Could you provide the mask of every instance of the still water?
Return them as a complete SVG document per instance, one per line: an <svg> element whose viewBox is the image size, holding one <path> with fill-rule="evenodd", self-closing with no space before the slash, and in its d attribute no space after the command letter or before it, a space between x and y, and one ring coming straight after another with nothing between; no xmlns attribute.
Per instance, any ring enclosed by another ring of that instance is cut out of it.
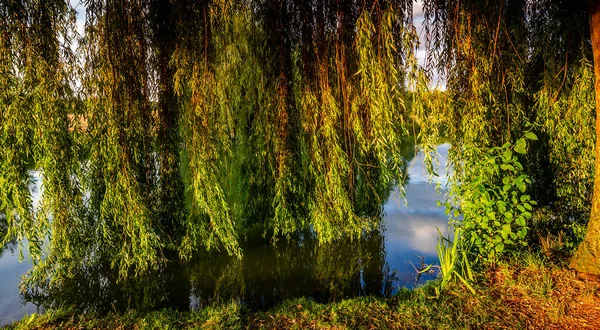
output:
<svg viewBox="0 0 600 330"><path fill-rule="evenodd" d="M416 284L414 266L419 267L422 257L426 263L436 263L437 227L446 235L447 219L443 207L437 207L437 201L443 199L444 188L437 194L434 183L427 181L422 153L412 159L408 172L409 178L405 186L406 202L394 192L384 206L383 229L362 239L320 246L312 239L300 239L278 243L277 248L260 240L249 240L243 244L244 258L240 260L217 254L205 255L184 266L174 264L142 278L116 284L116 274L109 269L100 267L83 271L74 278L49 289L41 288L21 294L19 288L20 277L31 267L27 260L19 263L19 252L14 244L0 249L0 326L17 320L28 314L42 311L46 308L62 306L76 306L82 310L102 313L133 308L145 310L167 307L184 310L218 302L238 301L253 309L268 308L285 299L305 296L321 302L333 301L361 295L391 295L400 287L415 287L434 275L423 276ZM449 144L438 145L440 177L436 178L443 188L446 182L445 170ZM39 186L31 186L33 196L39 200Z"/></svg>

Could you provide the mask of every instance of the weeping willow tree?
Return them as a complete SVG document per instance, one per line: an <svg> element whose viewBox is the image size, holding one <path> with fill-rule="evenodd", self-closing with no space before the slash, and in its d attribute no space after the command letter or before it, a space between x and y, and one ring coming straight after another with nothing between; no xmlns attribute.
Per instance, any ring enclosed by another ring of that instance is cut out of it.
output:
<svg viewBox="0 0 600 330"><path fill-rule="evenodd" d="M427 89L429 75L418 67L414 50L419 40L411 24L413 1L244 0L234 1L204 0L87 0L84 34L77 34L74 10L67 1L13 0L0 2L0 211L7 222L3 242L16 238L24 244L36 266L29 277L35 282L59 283L106 265L122 278L159 269L176 257L187 261L203 250L218 249L240 258L242 239L257 229L271 240L313 234L322 245L337 239L358 238L379 226L382 203L392 184L402 184L406 165L402 152L409 132L405 85L411 89L412 119L420 124L421 142L436 142L441 127L453 144L452 155L458 194L471 187L512 189L521 213L529 213L531 207L522 185L531 178L528 194L554 213L554 222L573 231L586 219L592 205L594 120L592 45L588 19L593 13L583 0L576 4L550 0L424 1L426 43L432 61L447 79L447 92L434 94ZM597 264L596 211L575 266ZM43 182L40 202L35 204L29 188L36 172ZM527 149L520 138L534 131L537 138ZM470 185L480 169L487 174L485 183ZM488 167L512 172L508 178L489 171ZM503 166L487 166L501 159ZM502 211L508 224L513 218Z"/></svg>
<svg viewBox="0 0 600 330"><path fill-rule="evenodd" d="M542 207L551 210L550 214L540 212L545 229L560 228L573 232L587 222L590 209L592 214L586 239L580 249L572 264L579 270L597 272L598 241L592 190L595 161L594 152L596 107L594 101L594 77L592 52L594 27L589 25L592 12L588 1L569 2L546 0L499 0L495 1L424 1L425 23L428 48L440 71L445 74L448 89L444 106L429 103L424 99L422 118L443 116L449 119L446 131L454 145L451 157L455 166L455 184L466 186L476 178L470 177L471 169L496 166L490 159L505 159L511 153L504 153L502 158L469 156L473 150L505 150L514 147L523 154L516 158L508 157L523 164L522 168L516 167L519 173L533 179L528 192ZM519 141L528 132L535 132L538 139L526 151ZM496 176L485 185L511 186L502 176ZM493 215L480 214L479 219L485 222ZM479 224L478 233L487 229ZM503 170L512 167L502 163ZM508 224L512 221L510 217L505 219Z"/></svg>
<svg viewBox="0 0 600 330"><path fill-rule="evenodd" d="M6 215L7 228L4 242L14 237L26 245L35 266L29 278L35 282L60 283L107 265L124 278L160 268L175 257L188 260L202 250L221 249L232 255L241 256L240 240L257 227L272 241L301 233L314 235L321 244L344 238L357 238L378 227L382 206L392 184L402 184L406 165L401 153L408 135L404 99L406 71L414 62L413 43L416 39L410 24L412 1L298 1L84 0L86 16L83 34L77 34L74 10L68 1L14 0L0 2L0 211ZM42 183L41 202L35 206L29 187L34 173L40 173Z"/></svg>

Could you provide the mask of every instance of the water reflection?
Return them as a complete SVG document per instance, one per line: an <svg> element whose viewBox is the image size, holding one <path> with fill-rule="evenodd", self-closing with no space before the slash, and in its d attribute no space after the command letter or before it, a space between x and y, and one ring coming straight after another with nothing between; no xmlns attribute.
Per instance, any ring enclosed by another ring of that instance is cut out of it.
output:
<svg viewBox="0 0 600 330"><path fill-rule="evenodd" d="M13 239L5 245L0 247L0 326L21 318L27 313L32 313L36 311L35 305L31 303L25 303L19 296L20 292L19 285L22 277L29 269L31 265L26 261L20 262L18 247ZM0 237L4 237L7 228L4 214L0 213Z"/></svg>
<svg viewBox="0 0 600 330"><path fill-rule="evenodd" d="M386 260L390 268L396 270L397 278L394 282L395 286L415 287L415 270L413 266L419 266L423 256L425 263L438 263L436 248L439 228L443 235L447 235L447 217L444 212L446 208L437 206L437 200L443 200L446 193L447 176L450 171L447 167L447 160L450 144L442 144L437 147L437 165L433 167L439 177L430 178L425 167L423 154L419 153L412 162L408 169L409 181L405 186L406 202L396 198L390 198L384 207L385 216ZM430 275L421 277L421 282L434 277Z"/></svg>
<svg viewBox="0 0 600 330"><path fill-rule="evenodd" d="M229 258L216 261L211 258L203 258L188 269L194 300L198 305L225 300L238 300L253 309L267 308L285 299L306 296L318 301L334 301L349 297L368 294L381 294L383 287L383 275L381 271L385 263L384 240L382 235L378 231L359 240L338 242L334 244L321 245L313 238L296 239L279 243L276 249L268 244L245 246L244 258L240 260Z"/></svg>
<svg viewBox="0 0 600 330"><path fill-rule="evenodd" d="M80 312L103 314L113 311L124 311L129 308L144 310L157 309L167 307L184 310L189 307L189 285L183 269L175 264L167 265L145 275L125 281L118 281L118 274L110 266L109 259L105 257L95 260L93 264L73 270L75 272L54 282L47 282L40 286L31 288L23 294L24 300L32 302L43 309L48 309L60 307L76 307Z"/></svg>
<svg viewBox="0 0 600 330"><path fill-rule="evenodd" d="M0 251L0 276L3 280L0 286L0 325L15 320L32 311L31 303L20 309L23 299L44 309L56 307L75 306L83 312L104 313L129 309L149 310L167 307L183 310L220 302L238 301L253 309L268 308L283 300L303 296L320 302L334 301L361 295L390 295L400 286L412 288L415 284L415 271L411 263L418 266L422 256L428 264L437 262L435 247L438 236L436 226L445 234L447 220L442 208L436 207L436 200L444 198L436 193L435 186L427 181L421 155L417 155L408 169L410 180L406 186L406 202L392 195L384 206L383 228L358 240L348 240L322 245L307 233L288 241L281 240L275 247L260 237L248 237L243 244L244 258L240 260L216 253L202 255L188 264L169 263L157 270L135 279L119 282L117 273L111 269L108 256L103 256L100 250L92 260L85 260L86 266L73 269L70 275L31 289L18 297L18 277L28 269L28 264L17 264L14 253L7 247ZM438 148L440 163L438 173L443 174L449 145L442 145ZM446 178L442 176L439 180L443 184ZM15 281L5 281L12 277Z"/></svg>
<svg viewBox="0 0 600 330"><path fill-rule="evenodd" d="M270 307L286 299L304 296L321 302L334 301L360 295L380 295L385 292L392 293L391 287L386 288L384 283L385 255L384 237L378 231L358 240L347 240L333 244L319 245L316 239L309 236L278 243L276 249L269 243L246 242L244 246L244 258L240 260L221 254L206 254L185 265L173 263L140 278L118 282L116 272L109 267L108 262L98 262L92 267L88 267L57 283L52 283L31 289L24 295L25 299L45 308L57 307L66 304L74 306L84 312L106 313L113 310L122 311L130 308L145 310L167 307L185 310L191 307L199 307L213 303L233 301L241 302L251 309L262 309ZM388 286L394 285L389 281Z"/></svg>

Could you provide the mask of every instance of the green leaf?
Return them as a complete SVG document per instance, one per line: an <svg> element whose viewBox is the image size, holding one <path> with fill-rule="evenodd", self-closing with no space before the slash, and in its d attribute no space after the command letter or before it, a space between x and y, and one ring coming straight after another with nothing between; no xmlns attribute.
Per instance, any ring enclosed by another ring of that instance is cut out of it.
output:
<svg viewBox="0 0 600 330"><path fill-rule="evenodd" d="M512 230L510 225L508 224L504 224L502 227L502 232L506 234L506 235L510 234Z"/></svg>
<svg viewBox="0 0 600 330"><path fill-rule="evenodd" d="M502 201L497 201L496 204L498 208L499 211L503 213L504 212L506 211L506 203Z"/></svg>
<svg viewBox="0 0 600 330"><path fill-rule="evenodd" d="M523 193L524 191L525 193L526 187L525 183L521 182L522 181L517 181L516 184L517 188Z"/></svg>
<svg viewBox="0 0 600 330"><path fill-rule="evenodd" d="M518 140L517 141L514 149L517 153L521 154L525 154L526 152L526 143L524 139L520 139Z"/></svg>
<svg viewBox="0 0 600 330"><path fill-rule="evenodd" d="M527 132L525 135L526 138L530 140L538 140L537 135L532 132Z"/></svg>
<svg viewBox="0 0 600 330"><path fill-rule="evenodd" d="M496 250L498 253L502 253L504 250L504 244L502 243L498 243L496 246Z"/></svg>

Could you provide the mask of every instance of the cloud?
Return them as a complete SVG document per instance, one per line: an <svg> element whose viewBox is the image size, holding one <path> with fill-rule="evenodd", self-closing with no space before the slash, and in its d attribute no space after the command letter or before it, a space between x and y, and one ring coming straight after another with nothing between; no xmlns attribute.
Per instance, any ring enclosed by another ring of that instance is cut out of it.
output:
<svg viewBox="0 0 600 330"><path fill-rule="evenodd" d="M423 20L423 16L424 14L423 9L423 5L421 1L419 1L415 0L414 2L413 0L413 19L416 20Z"/></svg>
<svg viewBox="0 0 600 330"><path fill-rule="evenodd" d="M76 23L78 32L80 35L83 34L84 30L86 13L86 7L84 2L80 0L69 0L70 5L75 9L76 13Z"/></svg>

